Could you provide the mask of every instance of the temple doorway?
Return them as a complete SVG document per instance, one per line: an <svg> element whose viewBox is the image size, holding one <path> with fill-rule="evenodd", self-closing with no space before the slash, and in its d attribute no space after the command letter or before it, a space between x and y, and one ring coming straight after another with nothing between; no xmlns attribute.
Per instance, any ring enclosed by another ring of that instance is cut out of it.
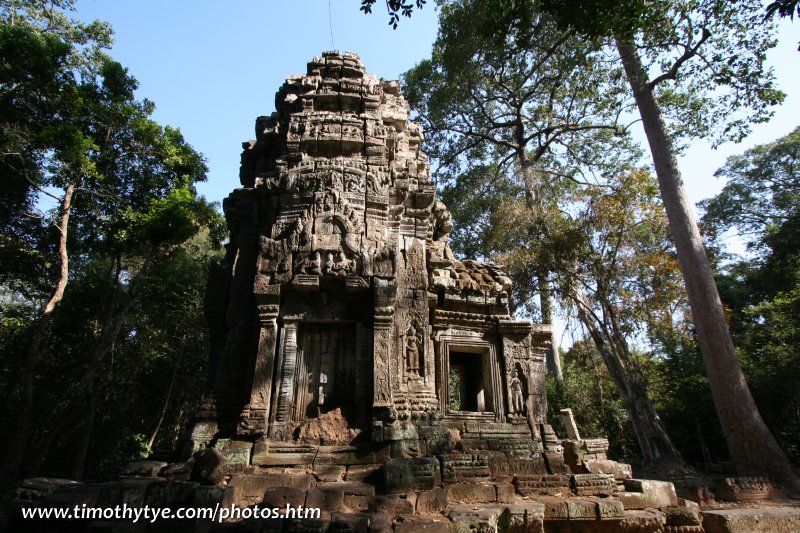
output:
<svg viewBox="0 0 800 533"><path fill-rule="evenodd" d="M295 375L295 398L293 408L293 421L299 422L339 408L351 427L361 426L371 414L363 408L365 400L370 402L372 362L366 357L364 342L365 329L354 322L305 322L300 324L298 334L297 371Z"/></svg>

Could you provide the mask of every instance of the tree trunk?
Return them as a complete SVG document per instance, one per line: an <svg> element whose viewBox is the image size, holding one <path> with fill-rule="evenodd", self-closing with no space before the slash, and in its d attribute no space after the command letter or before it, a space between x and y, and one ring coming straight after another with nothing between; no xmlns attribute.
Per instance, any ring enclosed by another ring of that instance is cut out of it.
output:
<svg viewBox="0 0 800 533"><path fill-rule="evenodd" d="M550 280L549 280L546 273L539 276L540 300L542 323L545 324L553 325L553 318ZM563 381L563 376L561 364L558 337L557 332L553 329L551 336L551 344L546 354L546 365L549 372L554 376L557 381Z"/></svg>
<svg viewBox="0 0 800 533"><path fill-rule="evenodd" d="M532 162L523 148L517 151L517 159L521 167L525 182L526 200L526 206L534 211L536 217L541 216L542 209L541 204L541 181ZM539 290L541 318L543 324L553 326L552 299L552 293L547 271L537 273ZM546 354L546 365L548 370L559 382L563 381L563 376L560 358L558 337L554 328L551 335L551 344ZM521 138L522 134L519 130L517 134L519 144L523 142Z"/></svg>
<svg viewBox="0 0 800 533"><path fill-rule="evenodd" d="M88 405L88 415L86 423L79 429L78 446L73 461L73 476L76 472L82 476L88 451L91 434L93 430L95 410L95 400L94 383L96 374L101 362L112 349L115 341L118 336L125 318L134 301L135 289L142 272L140 271L132 281L127 292L125 301L113 321L108 321L104 324L99 341L77 388L71 398L76 399L86 397Z"/></svg>
<svg viewBox="0 0 800 533"><path fill-rule="evenodd" d="M693 209L684 189L675 154L660 108L634 45L617 38L616 44L639 111L652 156L661 194L675 245L699 342L715 405L732 460L745 472L773 474L800 488L800 483L791 468L790 463L764 422L756 406L745 380L726 322L723 308L694 216Z"/></svg>
<svg viewBox="0 0 800 533"><path fill-rule="evenodd" d="M168 389L160 415L159 419L148 442L146 450L146 456L149 456L158 433L163 423L166 414L177 377L183 355L185 344L185 335L181 341L181 346L172 375Z"/></svg>
<svg viewBox="0 0 800 533"><path fill-rule="evenodd" d="M86 408L85 421L80 432L77 447L74 455L71 476L73 480L80 481L83 477L94 424L96 413L96 398L93 386L87 393L87 404Z"/></svg>
<svg viewBox="0 0 800 533"><path fill-rule="evenodd" d="M640 367L630 353L625 340L619 331L612 327L610 331L601 318L595 315L583 295L578 293L574 296L576 301L579 319L589 332L624 402L640 448L646 463L652 463L662 458L673 458L681 456L667 434L648 395L646 382Z"/></svg>
<svg viewBox="0 0 800 533"><path fill-rule="evenodd" d="M61 216L57 228L60 234L59 243L60 270L55 289L40 315L23 365L21 391L21 403L17 417L17 425L8 449L0 477L0 483L9 487L16 479L19 473L24 453L28 445L33 421L34 393L34 381L37 361L42 344L54 310L63 298L69 277L69 260L67 248L68 233L72 202L76 191L76 183L69 180L61 204Z"/></svg>

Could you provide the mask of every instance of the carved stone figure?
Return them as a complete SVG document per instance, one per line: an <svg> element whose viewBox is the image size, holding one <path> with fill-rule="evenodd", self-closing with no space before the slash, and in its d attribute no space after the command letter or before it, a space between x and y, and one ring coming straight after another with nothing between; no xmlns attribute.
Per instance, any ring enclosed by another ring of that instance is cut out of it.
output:
<svg viewBox="0 0 800 533"><path fill-rule="evenodd" d="M513 369L511 373L510 387L511 389L511 407L512 413L520 415L524 413L524 395L522 382L518 376L517 370Z"/></svg>
<svg viewBox="0 0 800 533"><path fill-rule="evenodd" d="M409 325L405 337L406 370L411 374L414 375L418 374L420 357L419 342L416 331L412 325Z"/></svg>

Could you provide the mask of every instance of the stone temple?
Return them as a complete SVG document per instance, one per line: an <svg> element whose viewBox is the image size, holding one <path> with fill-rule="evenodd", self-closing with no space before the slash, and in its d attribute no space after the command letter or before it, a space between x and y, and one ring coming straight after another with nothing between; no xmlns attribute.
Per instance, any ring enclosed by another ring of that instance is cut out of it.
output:
<svg viewBox="0 0 800 533"><path fill-rule="evenodd" d="M631 479L631 466L607 460L608 440L580 438L568 408L562 412L568 437L560 440L546 420L545 357L552 336L548 327L511 318L507 305L511 281L497 264L456 259L447 244L452 222L446 206L437 200L419 126L411 120L398 83L367 74L356 54L328 52L308 63L307 74L289 77L276 96L276 113L256 120L256 139L243 144L240 185L223 203L231 237L223 265L211 276L206 302L212 342L208 389L181 451L126 465L117 481L86 484L48 478L26 479L18 490L18 502L27 506L198 507L248 511L301 506L321 511L321 515L238 521L213 526L207 521L163 522L170 531L467 532L620 531L690 533L703 531L696 503L678 499L672 483ZM86 523L85 531L130 531L131 523L98 521ZM745 487L731 484L728 492L760 494L765 485L757 479ZM38 531L62 531L65 524L42 522ZM32 525L19 517L18 529Z"/></svg>
<svg viewBox="0 0 800 533"><path fill-rule="evenodd" d="M17 490L16 504L28 507L224 508L231 522L213 524L206 519L168 520L151 528L125 520L70 522L70 531L170 531L442 533L645 532L789 531L789 516L765 512L739 516L736 509L699 513L696 502L678 498L672 483L633 479L630 466L607 459L608 440L581 438L568 408L561 411L567 435L560 440L547 422L544 359L551 337L549 328L510 317L507 306L511 281L497 264L456 259L447 244L452 225L446 206L437 200L419 126L412 122L398 83L367 74L356 54L328 52L308 63L307 74L289 77L276 96L276 113L256 119L256 139L243 144L240 185L223 203L231 238L223 264L210 278L206 304L212 342L208 389L181 451L126 464L116 481L90 484L44 477L25 480ZM767 478L726 478L712 490L718 499L742 501L772 497L772 486ZM65 521L29 521L15 514L12 530L64 531ZM247 515L259 509L286 509L288 505L320 513L281 518ZM684 497L708 502L710 488L680 488Z"/></svg>
<svg viewBox="0 0 800 533"><path fill-rule="evenodd" d="M511 281L496 264L456 259L447 244L452 225L447 207L437 200L419 125L409 120L409 108L396 81L383 81L366 72L356 54L327 53L309 63L306 74L289 77L276 96L276 113L256 119L256 140L244 143L239 187L223 203L231 235L226 260L209 293L208 312L212 328L211 384L192 436L194 450L221 438L253 443L252 465L300 464L323 452L337 463L336 452L327 452L317 446L341 445L393 457L426 456L450 451L458 438L466 446L494 450L520 458L562 462L559 444L545 420L544 359L550 336L549 327L511 318L507 305Z"/></svg>

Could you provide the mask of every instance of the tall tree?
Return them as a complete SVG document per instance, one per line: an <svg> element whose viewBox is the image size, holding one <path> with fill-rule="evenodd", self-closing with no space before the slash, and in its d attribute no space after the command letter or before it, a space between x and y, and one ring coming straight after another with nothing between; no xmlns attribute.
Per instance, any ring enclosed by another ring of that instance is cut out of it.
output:
<svg viewBox="0 0 800 533"><path fill-rule="evenodd" d="M65 296L72 262L84 266L102 256L110 259L110 293L99 304L105 311L87 368L74 393L89 404L73 472L82 473L95 413L94 380L97 367L110 350L135 299L139 276L161 255L189 237L217 214L213 207L197 196L192 184L205 178L206 169L202 156L187 145L177 129L157 126L149 117L155 108L151 102L135 100L136 80L101 51L110 43L110 30L103 23L84 24L67 19L67 11L73 7L72 0L54 1L0 2L0 51L4 60L0 73L0 140L4 144L0 169L18 183L16 208L30 208L36 193L59 201L54 213L57 242L54 261L43 254L41 258L56 266L51 274L44 269L45 277L51 276L52 289L33 323L31 340L22 369L21 399L16 432L12 433L2 474L7 481L16 477L31 435L34 415L34 379L56 309ZM32 245L47 251L49 234L43 233L39 241L21 226L19 212L7 211L0 222L16 229L26 237L11 241L12 253L0 249L0 259ZM61 196L50 191L62 189Z"/></svg>
<svg viewBox="0 0 800 533"><path fill-rule="evenodd" d="M69 277L69 262L67 246L71 215L75 196L94 171L89 152L94 146L86 125L96 118L101 104L94 89L102 75L99 68L108 61L101 51L111 41L107 27L101 24L86 25L67 20L59 8L71 7L72 1L60 2L1 2L0 7L0 43L3 60L1 100L0 134L2 145L2 168L18 195L11 212L5 212L4 223L21 230L19 208L30 208L33 196L39 192L57 201L59 206L56 218L58 269L54 274L49 296L39 312L22 371L22 395L16 431L9 445L0 478L7 480L16 476L32 427L34 374L42 343L54 311L63 298ZM9 242L12 255L20 255L20 247L37 243L19 239ZM48 188L64 191L60 195L50 192ZM9 247L5 246L0 255L6 256Z"/></svg>
<svg viewBox="0 0 800 533"><path fill-rule="evenodd" d="M438 164L436 174L439 182L448 185L457 184L462 174L490 170L499 176L515 173L533 218L540 218L557 197L554 191L566 176L574 177L569 166L580 166L583 154L578 144L609 131L617 131L616 106L612 104L621 92L620 75L609 68L597 45L578 38L573 32L560 30L552 19L537 12L530 3L467 2L441 4L440 29L430 60L425 60L404 75L407 97L421 118L428 137L427 147ZM540 303L539 312L543 323L553 324L552 300L549 273L543 269L535 273ZM556 338L548 358L549 370L560 376ZM535 232L536 224L529 226Z"/></svg>
<svg viewBox="0 0 800 533"><path fill-rule="evenodd" d="M776 43L770 35L772 28L762 22L761 8L750 3L709 0L697 2L658 2L593 0L589 2L545 0L545 8L560 18L563 27L573 27L585 35L613 37L642 121L685 283L688 297L715 404L732 459L742 470L772 473L782 478L795 490L800 484L785 455L762 419L745 380L727 324L713 275L677 163L677 148L673 139L691 135L716 135L716 140L739 139L749 131L750 124L768 119L773 111L769 107L781 102L783 95L773 87L773 75L764 65L765 51ZM665 110L685 123L676 125L665 118Z"/></svg>
<svg viewBox="0 0 800 533"><path fill-rule="evenodd" d="M679 460L679 453L669 437L649 397L647 380L629 340L648 332L649 328L673 319L674 310L680 299L678 267L669 251L672 245L664 228L665 223L654 180L645 171L633 170L608 177L602 184L582 186L561 197L561 209L547 214L548 233L544 239L529 240L525 229L532 217L520 201L506 200L499 208L494 219L496 228L491 237L497 249L506 250L505 262L515 270L549 257L557 289L563 301L572 309L593 342L624 403L644 460L648 463Z"/></svg>

